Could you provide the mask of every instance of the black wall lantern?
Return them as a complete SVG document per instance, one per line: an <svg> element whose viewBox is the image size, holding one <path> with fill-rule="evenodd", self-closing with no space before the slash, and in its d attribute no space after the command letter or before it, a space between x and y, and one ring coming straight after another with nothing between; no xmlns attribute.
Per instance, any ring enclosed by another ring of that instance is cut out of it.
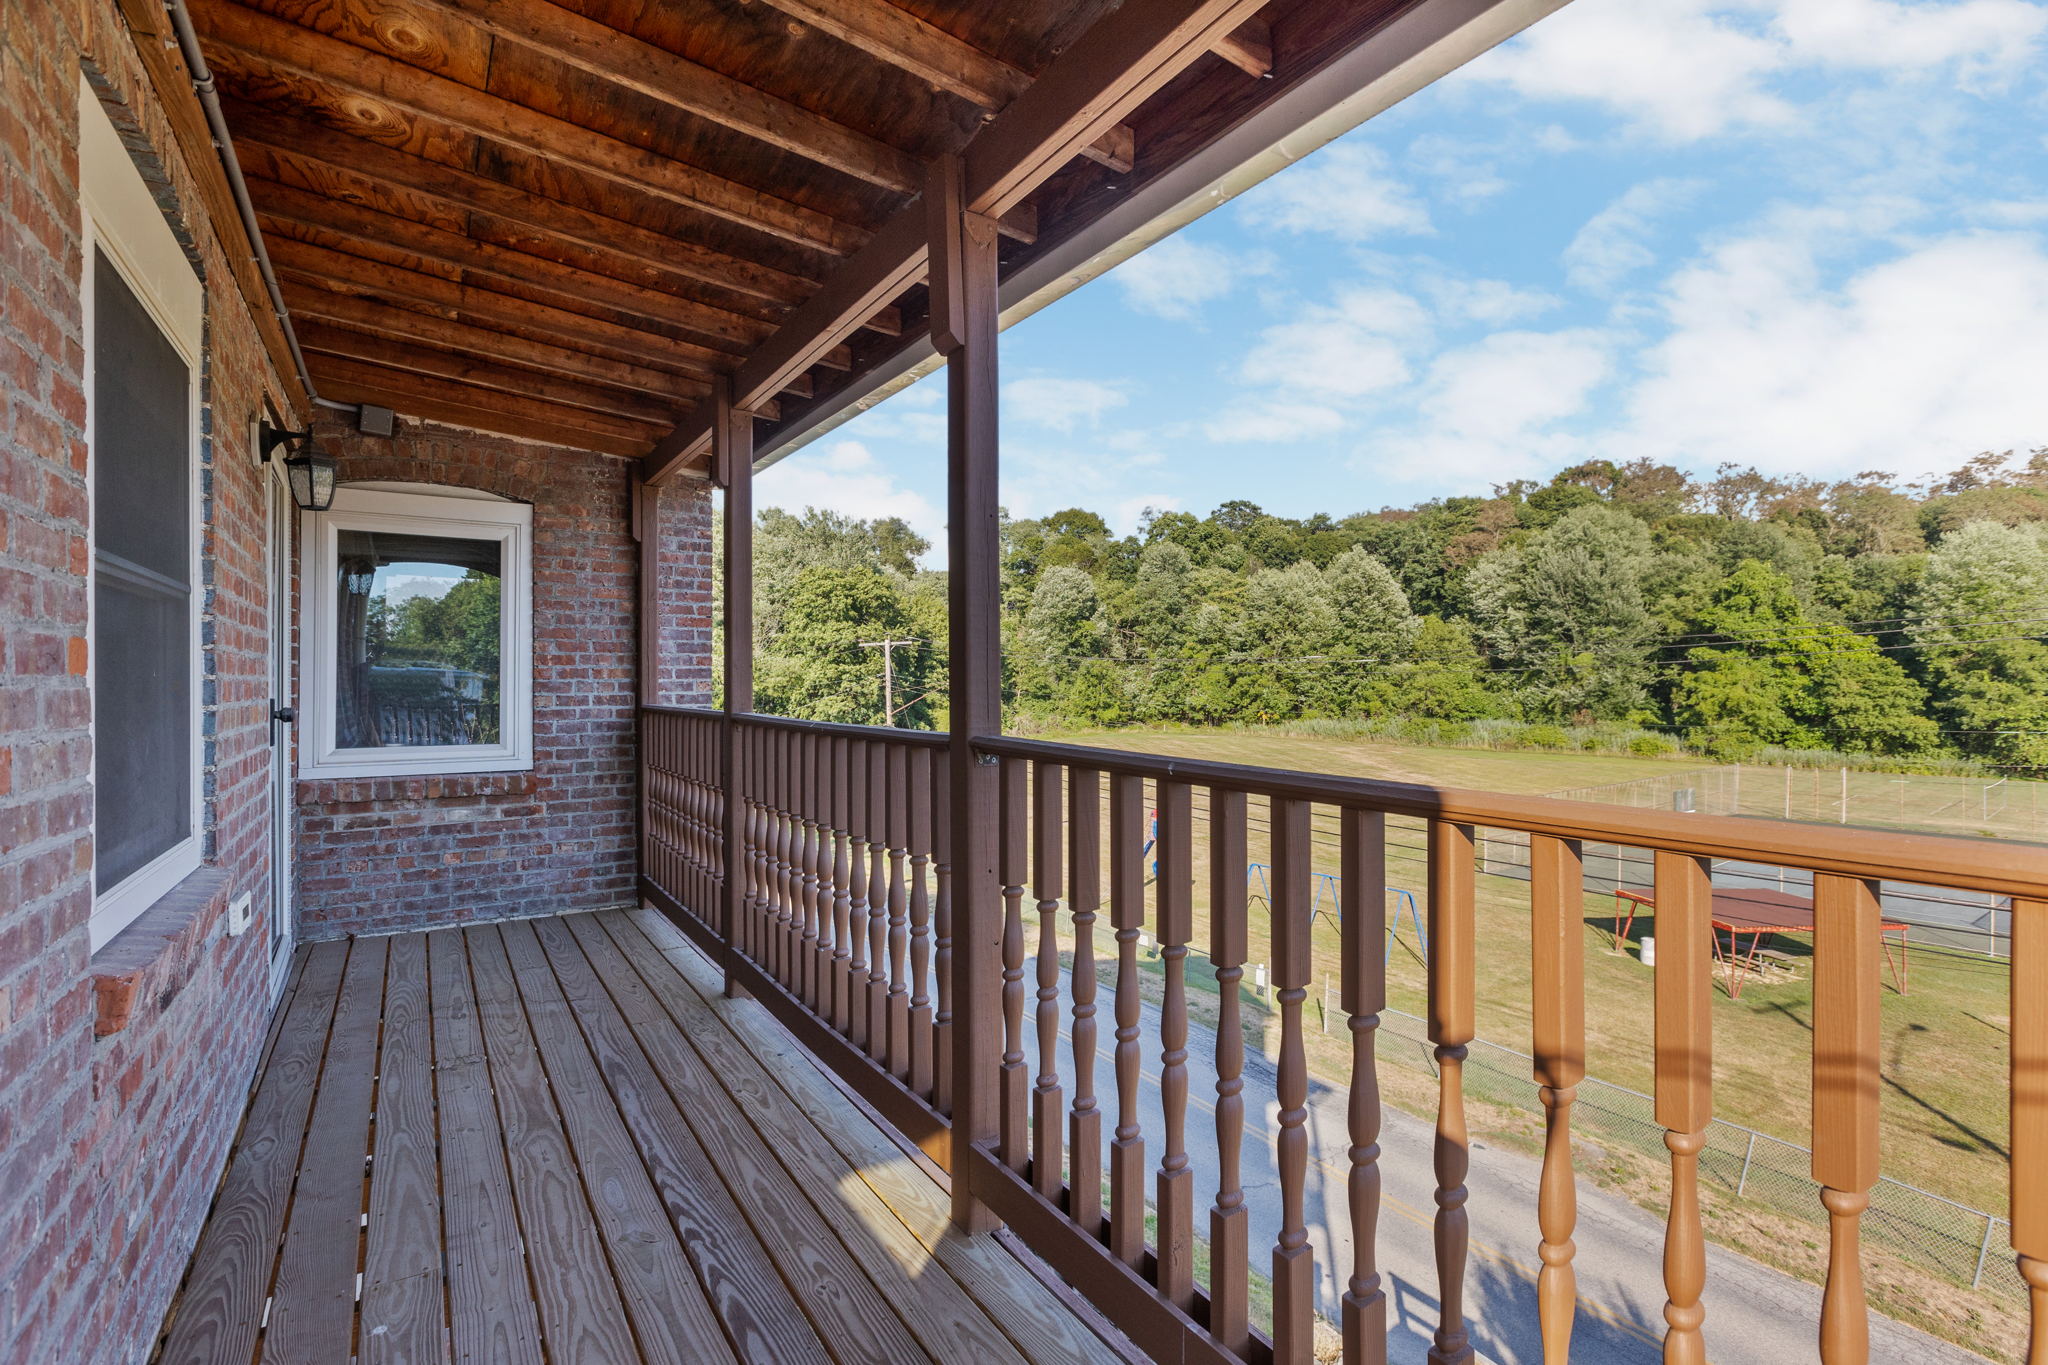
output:
<svg viewBox="0 0 2048 1365"><path fill-rule="evenodd" d="M294 501L302 510L325 511L331 506L337 482L337 460L319 449L310 429L295 432L276 428L267 423L262 424L260 458L268 461L277 446L286 446L290 452L282 461Z"/></svg>

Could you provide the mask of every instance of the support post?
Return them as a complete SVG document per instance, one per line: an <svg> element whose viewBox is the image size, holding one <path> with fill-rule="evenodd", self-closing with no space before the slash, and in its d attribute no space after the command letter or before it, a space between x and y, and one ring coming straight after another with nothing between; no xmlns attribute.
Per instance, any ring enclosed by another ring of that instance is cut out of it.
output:
<svg viewBox="0 0 2048 1365"><path fill-rule="evenodd" d="M753 656L752 538L753 414L733 407L729 379L718 376L712 397L715 408L713 471L724 491L722 565L722 615L724 624L722 754L723 813L722 832L723 887L719 921L726 995L745 995L734 976L735 940L745 908L749 862L745 845L745 798L738 788L741 771L737 717L752 712L754 697Z"/></svg>
<svg viewBox="0 0 2048 1365"><path fill-rule="evenodd" d="M1002 918L997 879L998 768L978 762L972 740L1001 732L1000 693L997 401L997 224L993 218L965 210L961 162L948 156L934 164L925 191L930 247L931 332L936 350L946 359L948 390L949 750L952 802L954 1074L950 1161L954 1223L970 1232L992 1230L997 1220L972 1189L970 1151L997 1138L997 1056Z"/></svg>

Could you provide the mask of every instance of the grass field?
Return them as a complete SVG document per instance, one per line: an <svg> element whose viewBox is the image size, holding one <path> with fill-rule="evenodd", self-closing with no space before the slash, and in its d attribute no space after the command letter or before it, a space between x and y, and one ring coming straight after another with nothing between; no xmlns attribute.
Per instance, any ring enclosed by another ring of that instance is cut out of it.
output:
<svg viewBox="0 0 2048 1365"><path fill-rule="evenodd" d="M1884 1174L1979 1209L2002 1210L2006 1196L2006 1063L2009 974L2003 962L1915 948L1910 996L1882 988ZM1695 761L1568 753L1442 749L1261 732L1112 731L1059 734L1068 742L1293 769L1526 793L1605 783L1705 766ZM1812 979L1801 941L1779 941L1793 961L1787 979L1751 983L1738 1001L1717 990L1713 999L1715 1111L1719 1116L1796 1144L1809 1146ZM1629 950L1614 952L1608 928L1611 900L1589 895L1585 908L1589 1072L1618 1085L1645 1091L1652 1085L1652 972ZM1485 1040L1526 1052L1530 1045L1530 961L1527 884L1508 877L1479 877L1477 1031ZM1389 883L1411 889L1428 916L1420 823L1391 820ZM1425 970L1405 928L1389 963L1390 1005L1412 1013L1424 1012ZM1196 947L1206 947L1209 874L1202 800L1196 801ZM1315 1000L1336 970L1337 924L1331 914L1317 919ZM1319 810L1315 871L1338 871L1333 816ZM1260 960L1270 930L1261 901L1252 906L1253 962ZM1265 862L1264 812L1254 803L1250 820L1252 861Z"/></svg>

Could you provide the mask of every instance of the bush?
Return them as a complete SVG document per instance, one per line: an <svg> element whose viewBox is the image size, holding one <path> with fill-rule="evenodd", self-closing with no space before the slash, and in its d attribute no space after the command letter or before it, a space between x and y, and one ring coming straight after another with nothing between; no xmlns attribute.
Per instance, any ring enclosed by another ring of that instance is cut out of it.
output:
<svg viewBox="0 0 2048 1365"><path fill-rule="evenodd" d="M1521 734L1522 743L1528 747L1552 750L1559 750L1574 747L1571 735L1564 728L1554 725L1540 724L1527 727Z"/></svg>
<svg viewBox="0 0 2048 1365"><path fill-rule="evenodd" d="M1643 757L1660 757L1676 752L1676 746L1661 737L1649 734L1640 734L1628 740L1627 749L1630 754Z"/></svg>

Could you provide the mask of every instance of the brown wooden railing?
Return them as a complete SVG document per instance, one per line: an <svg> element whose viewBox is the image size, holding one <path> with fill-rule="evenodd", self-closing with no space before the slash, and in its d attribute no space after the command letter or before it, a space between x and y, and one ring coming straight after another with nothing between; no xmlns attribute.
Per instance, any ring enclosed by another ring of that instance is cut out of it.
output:
<svg viewBox="0 0 2048 1365"><path fill-rule="evenodd" d="M744 907L727 934L707 908L721 903L719 712L647 710L645 894L730 963L727 970L1145 1348L1160 1359L1303 1362L1311 1358L1318 1282L1307 1216L1309 1085L1304 1009L1312 972L1312 829L1334 821L1341 852L1340 1005L1350 1037L1346 1199L1324 1217L1350 1234L1335 1318L1347 1363L1386 1360L1388 1300L1374 1257L1380 1194L1376 1034L1385 1005L1385 867L1389 818L1420 822L1428 838L1428 1030L1438 1068L1434 1237L1440 1308L1432 1360L1472 1360L1466 1315L1468 1133L1462 1071L1475 1033L1477 831L1517 831L1530 837L1533 1073L1548 1127L1532 1235L1539 1248L1538 1310L1546 1361L1565 1361L1574 1316L1572 1102L1586 1070L1582 843L1611 842L1654 853L1657 955L1654 980L1655 1107L1672 1163L1664 1261L1666 1361L1704 1362L1705 1245L1697 1179L1711 1113L1712 858L1770 862L1814 873L1813 1177L1830 1225L1829 1266L1817 1334L1827 1365L1870 1358L1858 1231L1878 1174L1880 878L2012 896L2011 1237L2033 1300L2032 1365L2048 1359L2048 857L2037 847L1660 812L1310 775L1007 738L975 740L982 761L999 764L1000 999L960 1003L1002 1034L992 1085L1000 1116L994 1141L956 1152L947 1135L952 973L945 736L742 717L735 787L745 805ZM1256 1248L1240 1171L1247 1117L1240 992L1248 960L1270 962L1277 1034L1277 1234ZM1189 1153L1189 953L1206 950L1216 977L1213 1188L1199 1189ZM1272 869L1268 944L1253 944L1245 872L1255 834ZM1156 1058L1162 1127L1146 1132L1139 1093L1148 1052ZM1157 1036L1144 1036L1146 979L1155 978ZM1196 863L1208 864L1205 926L1196 917ZM1254 1281L1270 1304L1270 1330L1253 1316ZM1146 937L1158 946L1150 972L1139 953ZM1104 995L1114 1024L1104 1056Z"/></svg>

